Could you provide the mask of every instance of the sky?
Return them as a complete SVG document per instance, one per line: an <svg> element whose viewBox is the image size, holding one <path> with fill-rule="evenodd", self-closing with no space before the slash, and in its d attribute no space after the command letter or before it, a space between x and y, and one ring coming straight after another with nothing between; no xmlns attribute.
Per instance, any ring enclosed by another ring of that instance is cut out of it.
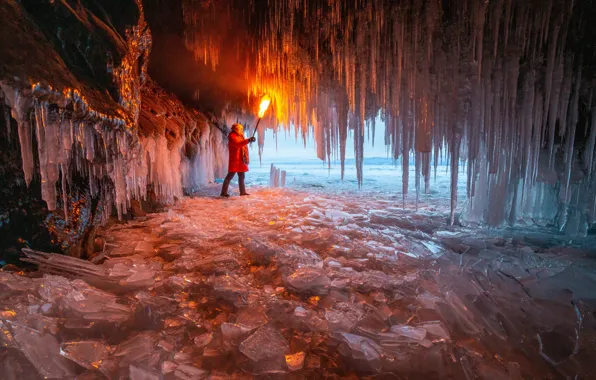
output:
<svg viewBox="0 0 596 380"><path fill-rule="evenodd" d="M265 133L265 141L263 149L262 160L267 161L299 159L308 160L313 159L317 159L315 142L311 133L305 145L300 136L298 142L295 138L295 130L287 131L282 130L278 131L277 136L273 130L269 129ZM372 130L369 137L369 133L365 129L364 157L388 157L384 143L385 125L380 119L376 120L374 147L372 139ZM346 148L346 158L354 158L354 148L353 133L350 132L347 139ZM258 156L257 144L251 144L251 156Z"/></svg>

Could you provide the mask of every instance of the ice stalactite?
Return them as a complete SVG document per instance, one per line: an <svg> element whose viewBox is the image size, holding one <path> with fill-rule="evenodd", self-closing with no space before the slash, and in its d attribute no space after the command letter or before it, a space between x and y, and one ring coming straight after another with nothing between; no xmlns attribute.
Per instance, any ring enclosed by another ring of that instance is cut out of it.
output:
<svg viewBox="0 0 596 380"><path fill-rule="evenodd" d="M56 210L58 197L57 183L61 182L62 201L66 218L68 214L66 206L69 195L70 183L74 171L89 179L89 191L92 196L100 196L104 201L104 219L110 216L112 204L120 219L129 210L132 199L149 199L149 188L153 191L155 199L169 204L183 195L183 188L191 189L214 181L216 170L221 171L224 146L222 132L207 123L202 123L203 127L199 134L201 141L189 143L197 148L193 163L188 163L183 146L188 142L184 136L170 142L164 135L140 136L121 126L119 121L89 117L74 121L72 111L73 107L77 109L76 100L53 94L51 100L42 100L31 93L27 95L3 83L3 89L19 127L18 131L25 178L29 185L34 174L33 145L31 125L34 125L41 180L42 196L50 211ZM107 179L112 186L104 186Z"/></svg>
<svg viewBox="0 0 596 380"><path fill-rule="evenodd" d="M26 42L25 46L34 47L48 57L48 67L38 71L43 62L8 62L8 73L0 78L0 99L4 100L17 124L24 178L28 187L33 180L40 180L42 197L50 211L55 211L62 202L65 220L69 218L69 204L74 191L83 191L101 205L93 208L103 212L104 221L115 209L120 219L129 210L133 200L149 199L167 204L182 196L185 189L190 190L213 181L225 165L223 132L200 112L186 108L173 96L160 89L146 74L152 41L151 33L145 21L142 1L122 3L122 14L114 15L100 7L98 16L83 5L72 9L67 3L47 5L56 11L56 19L46 25L38 18L37 9L10 3L2 9L21 21L13 33L25 32L16 40ZM79 72L78 59L85 59L90 70L88 78L83 74L86 68ZM63 49L54 48L50 41L55 37L50 31L56 32ZM68 49L76 46L79 55L74 65ZM65 21L76 33L66 36L62 34ZM36 22L43 26L44 34L38 32Z"/></svg>
<svg viewBox="0 0 596 380"><path fill-rule="evenodd" d="M2 90L4 93L7 106L11 107L11 112L12 116L17 122L20 147L21 151L23 171L26 184L29 185L33 177L34 168L33 153L31 121L27 112L27 111L31 106L31 100L27 97L21 96L18 91L4 84L0 83Z"/></svg>
<svg viewBox="0 0 596 380"><path fill-rule="evenodd" d="M448 156L452 167L452 223L459 204L457 197L458 182L466 177L467 199L464 220L474 220L496 226L542 215L556 214L555 222L571 234L567 220L573 213L569 207L578 199L592 204L596 195L588 190L594 187L593 162L595 153L589 144L579 147L573 142L578 135L580 119L589 118L585 134L589 140L596 126L589 115L589 91L594 82L592 70L582 70L582 55L577 52L585 27L586 3L550 0L531 4L520 0L418 1L365 0L353 2L314 0L268 2L228 0L215 3L185 0L183 10L186 23L186 44L205 62L217 67L223 36L239 39L237 56L247 69L249 97L268 93L272 98L278 123L285 127L296 126L305 137L316 123L317 147L325 145L327 135L335 135L343 168L347 132L354 132L357 172L362 174L361 136L365 136L365 120L373 120L380 112L386 125L386 141L394 158L402 160L403 179L402 196L406 201L410 164L416 167L417 198L424 178L427 191L432 156L435 166L441 157ZM245 33L230 33L220 25L211 32L206 26L219 18L224 13L229 25L248 25ZM330 108L338 111L337 123L320 122ZM596 222L593 215L583 214L587 225ZM459 175L460 161L466 162L466 175ZM327 134L320 131L321 127L335 132Z"/></svg>

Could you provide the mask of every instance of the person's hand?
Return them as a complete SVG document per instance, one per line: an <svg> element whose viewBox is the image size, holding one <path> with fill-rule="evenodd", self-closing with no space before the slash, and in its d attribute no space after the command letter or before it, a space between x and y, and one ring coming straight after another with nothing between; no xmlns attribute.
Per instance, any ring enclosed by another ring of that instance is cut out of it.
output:
<svg viewBox="0 0 596 380"><path fill-rule="evenodd" d="M250 144L251 143L256 141L256 138L255 137L251 137L249 140Z"/></svg>

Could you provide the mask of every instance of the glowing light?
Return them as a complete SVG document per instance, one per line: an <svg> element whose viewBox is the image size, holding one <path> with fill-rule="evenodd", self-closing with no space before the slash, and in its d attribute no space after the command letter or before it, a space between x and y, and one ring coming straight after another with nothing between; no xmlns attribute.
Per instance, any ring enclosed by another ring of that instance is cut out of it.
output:
<svg viewBox="0 0 596 380"><path fill-rule="evenodd" d="M262 118L269 107L271 102L271 98L270 100L269 96L264 96L260 104L258 114L259 118Z"/></svg>
<svg viewBox="0 0 596 380"><path fill-rule="evenodd" d="M290 355L285 355L286 362L288 366L291 370L297 370L302 368L304 364L305 357L305 353L303 352L298 352L298 353Z"/></svg>
<svg viewBox="0 0 596 380"><path fill-rule="evenodd" d="M12 310L8 310L0 312L0 317L4 319L9 319L9 320L15 317L16 316L16 312Z"/></svg>

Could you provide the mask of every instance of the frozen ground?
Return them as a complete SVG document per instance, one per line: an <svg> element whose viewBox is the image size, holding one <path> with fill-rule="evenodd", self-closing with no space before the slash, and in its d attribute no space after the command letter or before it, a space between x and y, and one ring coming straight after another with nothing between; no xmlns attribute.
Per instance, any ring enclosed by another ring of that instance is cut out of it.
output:
<svg viewBox="0 0 596 380"><path fill-rule="evenodd" d="M167 210L102 230L106 249L90 263L59 256L27 252L45 274L32 278L0 271L1 301L0 370L3 379L67 378L154 379L250 378L254 375L294 378L341 378L385 374L384 378L413 379L525 379L592 378L596 367L596 272L590 242L569 242L546 230L475 231L446 225L448 201L438 195L421 201L417 213L412 202L401 208L401 195L373 190L356 191L302 186L287 189L251 188L252 196L220 199L215 185Z"/></svg>

